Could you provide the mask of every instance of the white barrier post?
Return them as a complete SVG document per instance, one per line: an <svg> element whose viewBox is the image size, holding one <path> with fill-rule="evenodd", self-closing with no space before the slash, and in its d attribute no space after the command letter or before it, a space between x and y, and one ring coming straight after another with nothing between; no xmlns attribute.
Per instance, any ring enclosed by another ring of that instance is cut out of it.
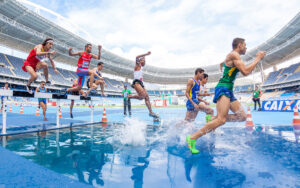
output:
<svg viewBox="0 0 300 188"><path fill-rule="evenodd" d="M5 148L7 144L7 136L2 136L2 147Z"/></svg>
<svg viewBox="0 0 300 188"><path fill-rule="evenodd" d="M60 99L58 99L57 102L57 113L56 114L57 118L56 121L57 119L56 123L56 127L59 128L60 126L59 116L59 112L61 107L60 106Z"/></svg>
<svg viewBox="0 0 300 188"><path fill-rule="evenodd" d="M60 151L59 138L59 132L60 132L58 128L56 131L56 139L57 153L56 151L57 157L60 157Z"/></svg>
<svg viewBox="0 0 300 188"><path fill-rule="evenodd" d="M91 107L91 122L93 122L93 113L94 109L93 105L93 101L92 100L90 101Z"/></svg>
<svg viewBox="0 0 300 188"><path fill-rule="evenodd" d="M2 116L3 121L2 134L6 134L6 127L7 113L7 104L6 103L7 97L3 97Z"/></svg>

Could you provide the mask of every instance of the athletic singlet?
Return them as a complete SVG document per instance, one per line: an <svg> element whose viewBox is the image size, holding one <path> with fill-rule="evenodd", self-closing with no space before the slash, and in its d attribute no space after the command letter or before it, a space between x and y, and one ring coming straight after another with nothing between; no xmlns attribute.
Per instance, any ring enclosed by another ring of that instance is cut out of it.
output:
<svg viewBox="0 0 300 188"><path fill-rule="evenodd" d="M79 57L77 67L78 65L78 68L84 69L88 69L91 61L91 54L88 54L84 51L82 55Z"/></svg>
<svg viewBox="0 0 300 188"><path fill-rule="evenodd" d="M96 71L96 75L97 73L101 78L102 76L100 71ZM94 76L94 80L98 80L100 79L96 76Z"/></svg>
<svg viewBox="0 0 300 188"><path fill-rule="evenodd" d="M223 75L220 79L216 87L222 86L220 87L225 87L230 90L233 90L234 82L239 71L240 70L236 67L229 67L225 65L225 62L223 65L224 68Z"/></svg>
<svg viewBox="0 0 300 188"><path fill-rule="evenodd" d="M39 92L44 93L46 93L46 88L45 87L43 88L39 87ZM45 99L43 98L37 98L40 100Z"/></svg>
<svg viewBox="0 0 300 188"><path fill-rule="evenodd" d="M37 64L39 62L44 60L47 56L47 54L43 55L36 55L36 52L34 48L30 51L30 52L26 60L27 61L30 63ZM41 50L41 52L46 52L43 47Z"/></svg>
<svg viewBox="0 0 300 188"><path fill-rule="evenodd" d="M39 92L44 93L46 93L46 88L45 87L43 88L39 87Z"/></svg>
<svg viewBox="0 0 300 188"><path fill-rule="evenodd" d="M137 71L134 71L134 81L136 79L142 81L143 81L143 70L142 72L143 67L141 65L141 69Z"/></svg>
<svg viewBox="0 0 300 188"><path fill-rule="evenodd" d="M201 94L205 93L206 89L206 86L205 85L201 85L200 83L200 92Z"/></svg>
<svg viewBox="0 0 300 188"><path fill-rule="evenodd" d="M190 91L190 95L191 99L197 99L198 95L199 95L200 83L199 81L199 85L193 78L194 84Z"/></svg>

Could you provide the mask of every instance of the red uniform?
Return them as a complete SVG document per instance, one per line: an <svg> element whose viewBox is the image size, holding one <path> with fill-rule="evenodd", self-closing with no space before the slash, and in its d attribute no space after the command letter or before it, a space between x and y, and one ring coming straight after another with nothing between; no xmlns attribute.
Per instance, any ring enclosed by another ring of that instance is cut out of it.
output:
<svg viewBox="0 0 300 188"><path fill-rule="evenodd" d="M24 67L29 66L31 66L34 70L35 71L36 71L36 67L38 63L39 62L46 58L47 56L48 58L47 54L43 55L36 55L36 52L34 48L30 51L30 52L22 67L23 71L27 72L26 68ZM42 48L41 52L45 52L44 48Z"/></svg>
<svg viewBox="0 0 300 188"><path fill-rule="evenodd" d="M88 70L91 60L91 54L89 54L84 51L82 55L79 57L77 67L78 65L77 72L76 72L78 76L78 85L84 86L83 85L85 80L85 76L88 76Z"/></svg>

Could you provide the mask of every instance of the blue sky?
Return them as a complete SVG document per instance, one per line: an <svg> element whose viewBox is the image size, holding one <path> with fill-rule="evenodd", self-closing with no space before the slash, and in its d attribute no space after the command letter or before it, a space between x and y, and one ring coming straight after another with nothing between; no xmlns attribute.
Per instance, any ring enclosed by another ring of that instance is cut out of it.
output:
<svg viewBox="0 0 300 188"><path fill-rule="evenodd" d="M225 0L227 1L215 0L206 1L198 0L149 0L145 1L135 0L125 0L117 1L105 0L101 1L95 0L56 0L46 1L30 0L34 3L56 12L66 18L72 23L78 26L77 28L70 26L61 20L57 20L53 17L49 17L53 21L73 32L78 34L78 28L86 31L89 35L81 33L82 37L86 38L95 44L102 44L104 48L126 58L134 60L136 55L150 50L152 54L147 61L148 64L170 68L195 67L217 64L222 61L231 49L231 42L234 37L242 37L246 39L248 50L264 42L275 34L300 11L299 0L289 0L289 2L280 0L254 0L250 1L240 0Z"/></svg>

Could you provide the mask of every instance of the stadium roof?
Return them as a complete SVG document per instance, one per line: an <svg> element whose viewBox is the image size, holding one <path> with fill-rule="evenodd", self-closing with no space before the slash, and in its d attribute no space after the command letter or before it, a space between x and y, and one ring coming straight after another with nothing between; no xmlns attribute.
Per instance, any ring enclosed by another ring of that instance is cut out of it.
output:
<svg viewBox="0 0 300 188"><path fill-rule="evenodd" d="M69 64L74 66L77 62L77 58L68 56L68 48L72 47L75 51L82 50L85 44L89 42L77 35L72 33L34 12L18 2L14 0L0 0L0 43L17 50L28 52L37 44L41 43L47 36L55 39L55 49L57 53L54 59L59 62ZM299 13L274 36L262 44L253 49L249 50L247 54L243 58L248 63L254 59L257 51L262 50L267 51L267 55L264 59L263 64L263 69L265 69L299 55L300 53L300 13ZM163 84L181 84L186 82L194 73L195 68L175 69L170 69L151 66L147 65L144 69L144 81L149 82ZM104 72L132 79L135 62L121 57L104 49L102 51L102 60L105 64ZM210 76L210 81L214 82L218 80L220 76L219 66L215 65L202 66ZM96 45L94 44L93 53L97 53ZM92 61L92 66L96 65L97 61Z"/></svg>

